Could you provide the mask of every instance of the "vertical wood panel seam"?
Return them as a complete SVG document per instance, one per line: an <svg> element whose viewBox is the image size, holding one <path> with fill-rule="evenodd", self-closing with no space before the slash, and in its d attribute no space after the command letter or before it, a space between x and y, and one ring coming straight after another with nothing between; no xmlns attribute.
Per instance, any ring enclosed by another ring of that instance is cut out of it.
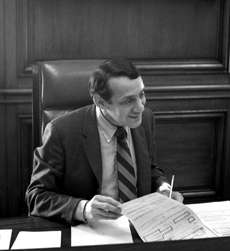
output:
<svg viewBox="0 0 230 251"><path fill-rule="evenodd" d="M5 1L3 1L3 32L4 36L3 41L3 67L2 65L3 69L3 78L5 84L6 82L6 36L5 32L6 34L5 23L5 11L6 13Z"/></svg>
<svg viewBox="0 0 230 251"><path fill-rule="evenodd" d="M17 22L16 27L16 45L17 51L16 55L17 69L17 77L24 77L25 73L25 68L27 67L28 57L28 44L29 46L28 37L28 2L27 0L23 0L21 1L17 1L16 4L16 18Z"/></svg>
<svg viewBox="0 0 230 251"><path fill-rule="evenodd" d="M3 42L3 78L5 84L6 82L6 20L5 16L6 10L5 1L3 1ZM7 140L6 133L3 133L3 142L6 142L4 143L3 152L3 162L4 164L3 169L2 171L4 175L3 180L7 180L8 179L7 162L6 153L7 155L6 147L7 149ZM2 113L3 119L3 130L5 130L6 126L6 119L3 118L5 118L6 110L6 106L3 106L3 115ZM3 199L7 198L8 196L8 188L6 183L4 183L3 188L3 193L7 195L6 196L5 198L3 196ZM7 213L8 209L8 203L3 203L4 206L3 209L4 210L3 215Z"/></svg>

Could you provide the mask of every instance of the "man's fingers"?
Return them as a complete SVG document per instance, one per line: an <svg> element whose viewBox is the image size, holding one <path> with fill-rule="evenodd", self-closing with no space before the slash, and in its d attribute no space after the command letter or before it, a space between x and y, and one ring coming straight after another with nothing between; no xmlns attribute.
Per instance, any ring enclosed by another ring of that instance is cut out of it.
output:
<svg viewBox="0 0 230 251"><path fill-rule="evenodd" d="M116 219L121 216L121 209L120 207L121 203L117 201L110 197L101 195L95 195L88 203L85 210L86 216L87 219L89 224L99 219Z"/></svg>
<svg viewBox="0 0 230 251"><path fill-rule="evenodd" d="M174 199L182 203L184 199L182 194L179 192L173 192L172 196L173 198Z"/></svg>
<svg viewBox="0 0 230 251"><path fill-rule="evenodd" d="M97 218L106 219L116 219L122 215L120 214L114 213L110 211L107 211L107 212L103 210L98 209L95 213L95 216L97 216Z"/></svg>
<svg viewBox="0 0 230 251"><path fill-rule="evenodd" d="M113 205L107 202L103 202L95 201L96 202L92 203L92 208L93 208L97 209L102 210L107 213L110 212L114 213L115 214L120 214L121 212L121 208Z"/></svg>
<svg viewBox="0 0 230 251"><path fill-rule="evenodd" d="M102 195L97 195L93 198L95 198L95 200L102 202L106 202L112 205L117 207L122 205L121 204L120 202L116 200L111 197Z"/></svg>

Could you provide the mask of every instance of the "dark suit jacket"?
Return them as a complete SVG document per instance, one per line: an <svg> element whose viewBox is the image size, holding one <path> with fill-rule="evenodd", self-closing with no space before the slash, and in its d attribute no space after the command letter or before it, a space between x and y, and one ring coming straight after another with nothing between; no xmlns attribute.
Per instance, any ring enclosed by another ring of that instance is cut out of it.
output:
<svg viewBox="0 0 230 251"><path fill-rule="evenodd" d="M35 150L34 157L33 171L30 184L26 193L26 197L30 214L45 217L52 217L58 220L63 220L69 223L74 224L72 217L76 207L81 199L90 199L96 194L100 192L102 177L102 169L100 145L99 136L96 119L95 106L92 105L81 108L54 120L49 123L46 128L43 137L43 145ZM142 125L137 128L131 130L134 145L137 167L137 183L138 197L147 194L156 190L165 178L162 171L154 165L154 157L153 116L150 110L145 109L143 116Z"/></svg>

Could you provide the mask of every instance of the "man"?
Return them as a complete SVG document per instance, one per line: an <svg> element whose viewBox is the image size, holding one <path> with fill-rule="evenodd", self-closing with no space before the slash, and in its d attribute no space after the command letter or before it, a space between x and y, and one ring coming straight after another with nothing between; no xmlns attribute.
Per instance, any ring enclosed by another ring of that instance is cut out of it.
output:
<svg viewBox="0 0 230 251"><path fill-rule="evenodd" d="M87 106L69 113L50 122L46 127L43 137L43 145L34 151L34 166L30 184L26 193L26 197L30 214L45 217L50 217L73 224L78 221L93 223L100 219L117 219L121 214L120 204L124 201L157 191L168 195L170 187L162 171L154 164L153 123L152 112L144 107L146 102L143 81L137 69L129 62L125 60L109 60L102 63L92 75L89 82L89 91L94 103L93 105ZM181 202L184 197L175 191L171 196Z"/></svg>

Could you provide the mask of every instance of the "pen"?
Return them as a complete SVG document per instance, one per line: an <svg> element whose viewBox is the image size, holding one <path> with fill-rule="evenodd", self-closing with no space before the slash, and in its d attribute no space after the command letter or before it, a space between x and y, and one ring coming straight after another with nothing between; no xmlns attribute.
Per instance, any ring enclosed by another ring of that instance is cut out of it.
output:
<svg viewBox="0 0 230 251"><path fill-rule="evenodd" d="M172 195L173 186L174 182L174 179L175 175L172 175L171 184L169 196L170 199Z"/></svg>

